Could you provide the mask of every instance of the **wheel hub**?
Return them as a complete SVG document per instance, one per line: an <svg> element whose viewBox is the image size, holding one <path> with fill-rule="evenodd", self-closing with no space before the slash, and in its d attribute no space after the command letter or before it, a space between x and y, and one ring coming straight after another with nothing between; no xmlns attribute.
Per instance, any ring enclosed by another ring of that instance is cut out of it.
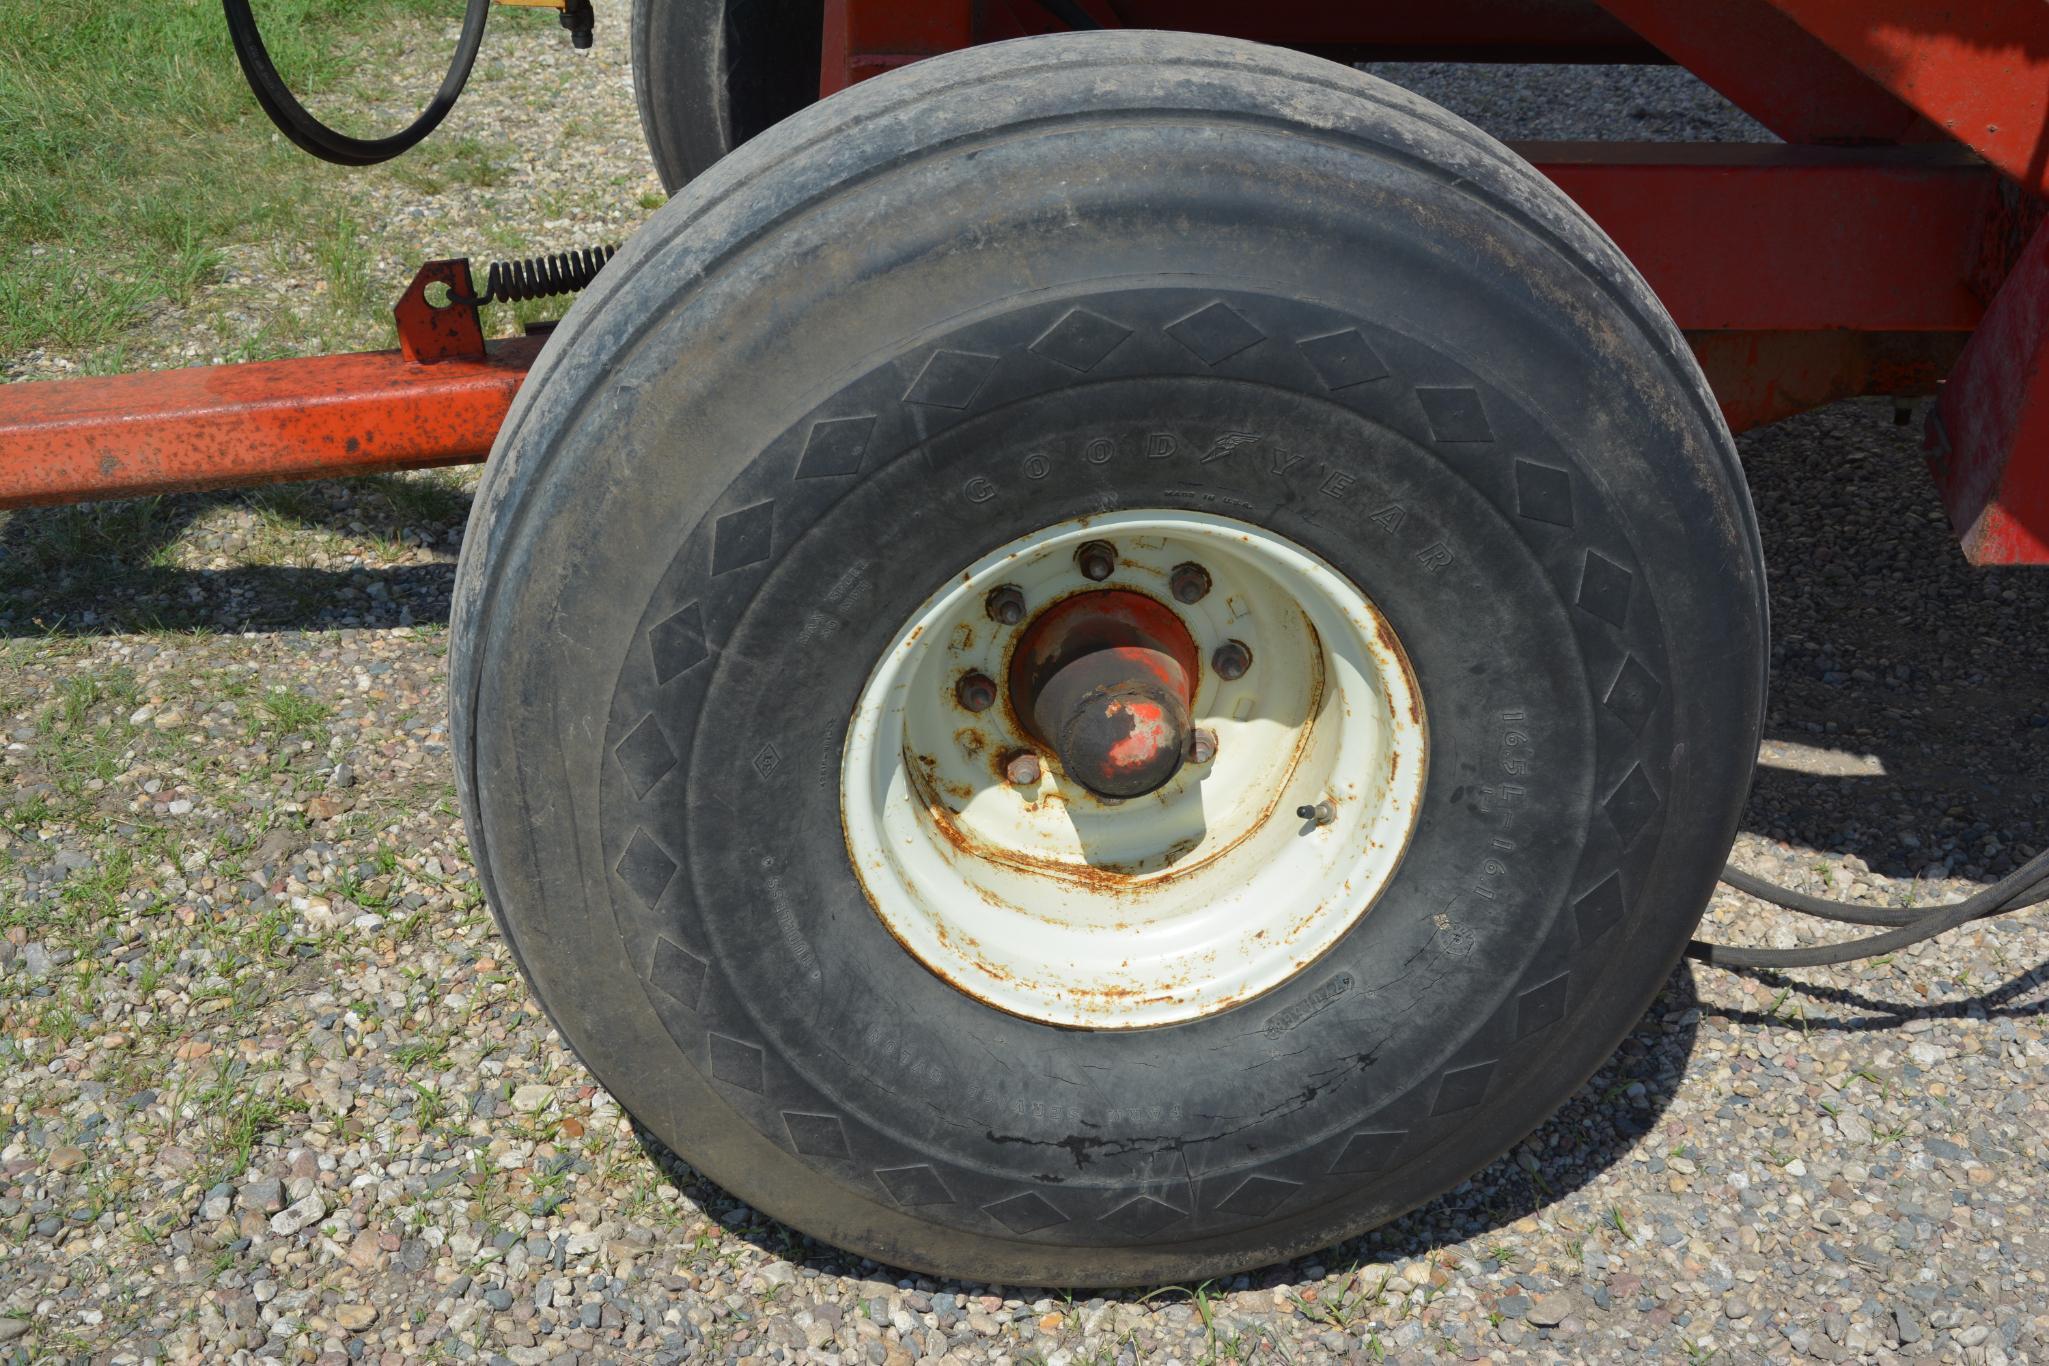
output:
<svg viewBox="0 0 2049 1366"><path fill-rule="evenodd" d="M1426 757L1422 701L1393 631L1359 589L1304 548L1259 527L1205 514L1158 509L1063 522L999 548L956 575L909 618L873 671L852 718L841 773L842 813L851 862L879 918L915 958L963 992L1018 1015L1068 1027L1128 1029L1211 1015L1281 984L1315 960L1364 915L1400 860L1420 804Z"/></svg>
<svg viewBox="0 0 2049 1366"><path fill-rule="evenodd" d="M1155 792L1173 778L1190 752L1192 727L1189 708L1197 671L1197 653L1187 628L1171 610L1146 595L1118 588L1076 593L1039 614L1013 650L1010 678L1015 713L1033 738L1050 748L1068 777L1099 797L1118 801Z"/></svg>

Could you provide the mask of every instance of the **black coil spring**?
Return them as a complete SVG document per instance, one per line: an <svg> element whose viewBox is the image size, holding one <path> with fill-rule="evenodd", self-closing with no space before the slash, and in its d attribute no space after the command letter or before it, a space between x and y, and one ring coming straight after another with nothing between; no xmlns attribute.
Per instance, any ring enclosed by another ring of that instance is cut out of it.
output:
<svg viewBox="0 0 2049 1366"><path fill-rule="evenodd" d="M616 246L603 245L523 259L492 262L488 267L486 292L475 301L479 304L526 301L578 292L590 284L616 251Z"/></svg>

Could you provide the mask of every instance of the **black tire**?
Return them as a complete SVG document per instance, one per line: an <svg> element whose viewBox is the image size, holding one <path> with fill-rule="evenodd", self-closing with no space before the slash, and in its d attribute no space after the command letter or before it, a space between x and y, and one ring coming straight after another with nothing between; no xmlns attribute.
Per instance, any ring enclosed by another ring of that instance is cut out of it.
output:
<svg viewBox="0 0 2049 1366"><path fill-rule="evenodd" d="M459 781L475 858L507 939L564 1036L631 1114L733 1194L819 1238L907 1268L1014 1283L1110 1285L1209 1276L1307 1252L1386 1220L1455 1185L1537 1126L1612 1052L1674 967L1730 846L1757 746L1767 656L1762 554L1733 446L1690 352L1645 285L1603 235L1529 165L1445 111L1349 69L1237 41L1128 32L1022 40L938 58L823 102L738 151L653 218L571 311L517 401L481 487L456 591L451 685ZM985 1008L924 971L882 930L848 868L832 780L854 696L897 624L972 557L1051 522L1114 505L1217 508L1292 536L1365 585L1409 649L1431 724L1429 782L1411 846L1383 899L1322 962L1262 998L1210 1019L1136 1032L1059 1031ZM1129 334L1090 368L1042 339L1081 305ZM803 464L814 422L873 416L865 449ZM939 352L977 358L956 393L905 401ZM1147 460L1136 438L1166 421L1189 459ZM1271 444L1200 464L1214 434L1251 430ZM1374 356L1296 342L1356 332ZM1082 460L1083 439L1108 435L1116 458ZM1528 761L1503 755L1511 728L1529 734Z"/></svg>
<svg viewBox="0 0 2049 1366"><path fill-rule="evenodd" d="M633 0L630 43L634 85L644 133L660 179L671 194L750 138L816 100L819 86L823 5L820 0Z"/></svg>

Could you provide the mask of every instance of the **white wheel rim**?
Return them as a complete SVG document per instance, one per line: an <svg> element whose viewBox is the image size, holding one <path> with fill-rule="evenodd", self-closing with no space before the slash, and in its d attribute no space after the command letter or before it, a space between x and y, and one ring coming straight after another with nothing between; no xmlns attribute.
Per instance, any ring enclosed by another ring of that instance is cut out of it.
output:
<svg viewBox="0 0 2049 1366"><path fill-rule="evenodd" d="M1427 732L1422 699L1395 633L1363 592L1321 558L1262 527L1199 513L1157 509L1073 519L986 554L917 609L882 655L858 700L842 761L841 804L849 855L876 914L914 957L951 985L999 1009L1052 1025L1129 1030L1189 1020L1225 1010L1284 984L1329 950L1369 911L1402 857L1416 818L1426 774ZM968 671L1006 679L1009 650L1030 621L1007 627L989 619L987 594L1005 584L1021 589L1030 612L1078 591L1119 588L1145 593L1172 608L1191 631L1203 664L1190 712L1218 738L1213 761L1187 765L1159 791L1123 802L1104 801L1067 778L1052 755L1029 739L1005 704L970 714L955 697L955 682ZM1209 571L1213 588L1193 606L1174 601L1167 584L1174 566L1193 561ZM1075 565L1076 548L1093 539L1112 542L1119 559L1110 579L1090 583ZM1208 661L1226 639L1249 645L1254 663L1239 680L1220 679ZM1044 756L1039 783L1024 788L1005 779L1003 756L1029 749ZM1302 820L1296 809L1322 804L1322 819Z"/></svg>

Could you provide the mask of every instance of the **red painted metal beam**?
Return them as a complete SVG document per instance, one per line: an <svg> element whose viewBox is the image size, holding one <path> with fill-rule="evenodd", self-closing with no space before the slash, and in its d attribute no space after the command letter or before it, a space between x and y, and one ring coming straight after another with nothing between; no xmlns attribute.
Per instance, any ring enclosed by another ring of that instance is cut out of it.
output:
<svg viewBox="0 0 2049 1366"><path fill-rule="evenodd" d="M1040 0L986 0L974 13L975 41L983 43L1011 38L1069 31L1071 25L1048 10ZM1073 0L1102 28L1111 29L1131 26L1104 0Z"/></svg>
<svg viewBox="0 0 2049 1366"><path fill-rule="evenodd" d="M1986 306L1977 282L1988 229L1999 208L1998 180L1968 155L1939 144L1913 148L1837 149L1741 144L1525 143L1515 147L1594 218L1644 275L1679 325L1684 329L1916 331L1969 331Z"/></svg>
<svg viewBox="0 0 2049 1366"><path fill-rule="evenodd" d="M449 259L423 264L393 310L400 350L0 386L0 508L351 475L479 461L485 457L544 338L533 336L487 345L482 333L467 260Z"/></svg>
<svg viewBox="0 0 2049 1366"><path fill-rule="evenodd" d="M1897 142L1913 138L1920 121L1914 110L1765 0L1598 0L1608 12L1788 142L1854 144Z"/></svg>
<svg viewBox="0 0 2049 1366"><path fill-rule="evenodd" d="M1800 144L1862 145L1922 142L1946 135L1967 145L2035 194L2049 194L2049 5L2040 0L1523 0L1438 0L1428 5L1335 6L1326 0L1116 0L1082 0L1105 24L1230 35L1315 52L1343 61L1404 58L1503 61L1674 61L1684 65L1787 142ZM821 95L939 52L1058 27L1033 0L826 0Z"/></svg>
<svg viewBox="0 0 2049 1366"><path fill-rule="evenodd" d="M1323 55L1338 61L1431 60L1662 63L1664 55L1591 0L1437 0L1429 5L1339 6L1324 0L1267 0L1259 6L1220 0L1076 0L1105 27L1144 28L1234 36ZM1067 28L1034 0L825 0L820 89L823 98L857 82L938 53L980 43Z"/></svg>
<svg viewBox="0 0 2049 1366"><path fill-rule="evenodd" d="M483 460L542 339L523 338L496 344L485 358L451 359L431 366L412 363L394 351L16 384L0 387L0 508L359 474Z"/></svg>
<svg viewBox="0 0 2049 1366"><path fill-rule="evenodd" d="M1434 0L1428 4L1333 4L1326 0L1264 0L1256 5L1237 0L1115 0L1115 15L1123 26L1236 36L1346 60L1443 60L1559 62L1660 62L1662 54L1591 0Z"/></svg>
<svg viewBox="0 0 2049 1366"><path fill-rule="evenodd" d="M1731 431L1742 432L1845 398L1872 395L1921 396L1936 394L1966 345L1970 334L1957 332L1876 333L1841 330L1788 332L1703 330L1686 332L1687 340L1701 366Z"/></svg>
<svg viewBox="0 0 2049 1366"><path fill-rule="evenodd" d="M1806 38L1824 45L1872 83L1915 110L1945 134L1965 144L2035 197L2049 197L2049 5L2042 0L1765 0L1779 16L1796 24Z"/></svg>
<svg viewBox="0 0 2049 1366"><path fill-rule="evenodd" d="M892 0L888 4L870 0L824 0L819 97L826 98L857 82L927 57L972 46L977 40L974 0Z"/></svg>
<svg viewBox="0 0 2049 1366"><path fill-rule="evenodd" d="M2049 564L2049 223L2038 229L1943 388L1929 428L1929 461L1953 525L1971 562L1981 564Z"/></svg>

